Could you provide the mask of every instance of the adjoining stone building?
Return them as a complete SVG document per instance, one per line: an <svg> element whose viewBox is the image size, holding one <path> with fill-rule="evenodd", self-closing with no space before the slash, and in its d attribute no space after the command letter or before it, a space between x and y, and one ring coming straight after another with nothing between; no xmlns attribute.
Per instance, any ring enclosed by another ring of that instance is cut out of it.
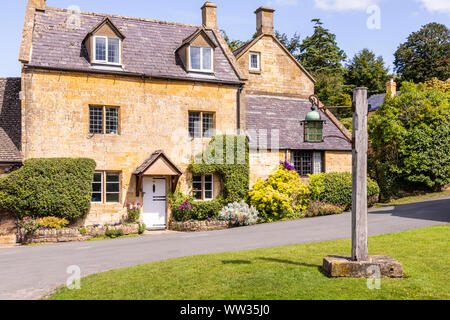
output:
<svg viewBox="0 0 450 320"><path fill-rule="evenodd" d="M120 221L126 216L126 202L143 202L143 220L150 228L166 228L171 217L166 195L178 187L185 192L195 191L198 200L209 201L221 193L221 178L215 175L192 176L188 169L194 155L203 151L216 133L243 133L246 129L259 130L272 130L280 130L280 148L269 145L269 151L251 150L251 179L264 178L275 168L280 160L291 159L297 164L300 158L300 173L306 174L305 152L311 155L312 172L350 170L351 147L334 120L329 120L327 111L320 111L322 141L305 142L303 123L312 106L307 100L314 92L314 80L273 35L273 9L261 7L257 12L258 38L232 53L217 26L216 5L207 1L202 8L202 25L193 25L94 13L77 12L47 7L45 0L28 0L20 54L22 65L21 79L7 80L15 84L12 102L17 107L11 116L11 110L5 119L19 119L16 131L5 131L9 139L1 137L3 122L0 121L0 146L8 152L10 162L2 164L5 151L0 151L0 169L16 165L29 158L85 157L94 159L98 165L93 184L92 206L84 224L112 224ZM317 166L316 154L320 154L321 166ZM256 140L249 134L251 145Z"/></svg>
<svg viewBox="0 0 450 320"><path fill-rule="evenodd" d="M328 110L324 109L312 112L310 98L314 94L315 80L274 35L274 9L266 7L261 7L255 12L257 29L256 38L248 42L234 51L238 64L247 80L244 89L246 109L246 128L250 138L251 184L255 182L260 178L266 178L276 167L280 161L290 161L301 175L306 178L309 174L325 172L341 172L352 171L351 135ZM321 107L319 102L316 107Z"/></svg>

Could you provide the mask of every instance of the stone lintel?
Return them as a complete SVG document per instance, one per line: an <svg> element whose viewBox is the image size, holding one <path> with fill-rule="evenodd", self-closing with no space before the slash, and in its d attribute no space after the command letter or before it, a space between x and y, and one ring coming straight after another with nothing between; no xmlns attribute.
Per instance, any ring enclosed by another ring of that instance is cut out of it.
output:
<svg viewBox="0 0 450 320"><path fill-rule="evenodd" d="M323 272L329 277L336 278L340 277L357 278L378 278L377 273L379 269L379 278L404 278L404 273L402 264L395 260L387 256L370 256L368 261L352 261L351 257L343 256L327 256L323 262Z"/></svg>

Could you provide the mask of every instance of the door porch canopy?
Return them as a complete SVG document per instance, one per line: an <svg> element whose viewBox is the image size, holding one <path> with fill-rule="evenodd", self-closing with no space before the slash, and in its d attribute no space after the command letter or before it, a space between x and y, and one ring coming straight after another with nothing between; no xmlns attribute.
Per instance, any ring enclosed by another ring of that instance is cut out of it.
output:
<svg viewBox="0 0 450 320"><path fill-rule="evenodd" d="M178 183L179 179L182 174L181 170L165 155L163 151L159 150L154 153L140 166L136 170L133 174L136 176L136 196L140 196L143 190L143 176L169 176L171 184L172 192L175 192L176 187Z"/></svg>

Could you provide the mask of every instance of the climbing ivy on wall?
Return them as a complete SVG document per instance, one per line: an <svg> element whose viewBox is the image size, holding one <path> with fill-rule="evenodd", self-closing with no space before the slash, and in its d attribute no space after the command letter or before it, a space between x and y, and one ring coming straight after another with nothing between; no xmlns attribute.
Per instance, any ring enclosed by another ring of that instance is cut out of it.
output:
<svg viewBox="0 0 450 320"><path fill-rule="evenodd" d="M194 161L190 166L190 171L194 174L198 175L203 174L213 173L218 175L222 181L223 187L221 198L225 204L243 200L247 200L249 189L249 161L248 142L246 136L234 135L219 135L212 139L205 152L195 157Z"/></svg>

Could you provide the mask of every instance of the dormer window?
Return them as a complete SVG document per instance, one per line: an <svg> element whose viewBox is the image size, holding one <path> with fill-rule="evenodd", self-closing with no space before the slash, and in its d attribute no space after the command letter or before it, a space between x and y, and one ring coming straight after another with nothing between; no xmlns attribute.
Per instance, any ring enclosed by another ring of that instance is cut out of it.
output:
<svg viewBox="0 0 450 320"><path fill-rule="evenodd" d="M120 57L120 39L103 36L95 36L94 39L95 44L94 47L95 52L94 55L95 59L94 62L96 63L121 64Z"/></svg>
<svg viewBox="0 0 450 320"><path fill-rule="evenodd" d="M189 46L190 56L190 71L201 72L213 72L213 49L209 47L201 47Z"/></svg>

